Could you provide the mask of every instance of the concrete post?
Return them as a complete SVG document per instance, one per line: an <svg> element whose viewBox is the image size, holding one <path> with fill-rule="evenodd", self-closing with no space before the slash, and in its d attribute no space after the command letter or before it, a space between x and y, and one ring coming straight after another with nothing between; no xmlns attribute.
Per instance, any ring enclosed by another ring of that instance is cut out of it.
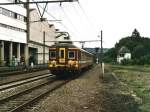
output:
<svg viewBox="0 0 150 112"><path fill-rule="evenodd" d="M1 58L0 60L1 62L2 67L4 64L4 41L1 41L1 48L0 53L1 57L0 55Z"/></svg>
<svg viewBox="0 0 150 112"><path fill-rule="evenodd" d="M10 64L9 62L10 66L12 65L12 61L13 49L13 44L14 43L10 42L9 47L9 60Z"/></svg>
<svg viewBox="0 0 150 112"><path fill-rule="evenodd" d="M20 43L18 43L17 46L17 59L20 63Z"/></svg>
<svg viewBox="0 0 150 112"><path fill-rule="evenodd" d="M25 62L26 66L29 66L29 51L28 44L25 45L25 51L24 49L25 53L24 52L25 55Z"/></svg>

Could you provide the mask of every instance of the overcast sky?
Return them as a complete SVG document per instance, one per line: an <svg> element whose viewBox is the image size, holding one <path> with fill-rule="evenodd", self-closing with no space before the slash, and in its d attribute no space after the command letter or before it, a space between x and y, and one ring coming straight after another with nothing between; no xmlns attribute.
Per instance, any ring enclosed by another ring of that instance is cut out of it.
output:
<svg viewBox="0 0 150 112"><path fill-rule="evenodd" d="M109 48L114 47L115 43L119 41L119 39L124 38L122 37L130 36L135 27L140 32L141 36L150 37L150 0L79 0L79 5L77 2L71 3L62 3L61 7L60 8L60 4L49 4L47 10L47 11L57 19L62 19L61 24L55 22L56 28L57 28L63 31L67 31L71 34L71 38L74 40L94 40L101 39L97 36L100 35L100 30L104 31L103 32L103 38L104 40L103 45L105 48ZM87 43L86 42L85 47L100 47L100 43L96 42L98 43ZM50 19L54 19L53 17L47 16L49 20Z"/></svg>

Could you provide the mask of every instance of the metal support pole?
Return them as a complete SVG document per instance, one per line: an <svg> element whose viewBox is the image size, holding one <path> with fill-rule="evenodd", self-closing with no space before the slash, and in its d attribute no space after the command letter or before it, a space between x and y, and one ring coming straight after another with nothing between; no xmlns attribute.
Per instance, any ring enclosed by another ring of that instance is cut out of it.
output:
<svg viewBox="0 0 150 112"><path fill-rule="evenodd" d="M26 10L27 20L27 45L30 39L30 11L29 0L27 0L27 5L26 6L27 12Z"/></svg>
<svg viewBox="0 0 150 112"><path fill-rule="evenodd" d="M104 76L104 69L103 56L103 33L101 29L101 69L102 71L101 76L102 80Z"/></svg>
<svg viewBox="0 0 150 112"><path fill-rule="evenodd" d="M27 0L26 9L27 9L26 13L27 19L27 27L26 25L27 29L26 35L27 39L24 49L25 49L24 55L25 53L25 65L28 66L29 64L29 60L28 62L29 56L29 49L28 45L30 38L30 13L29 9L30 11L29 0Z"/></svg>
<svg viewBox="0 0 150 112"><path fill-rule="evenodd" d="M103 33L101 29L101 66L102 68L103 56L103 51L102 40L103 38L102 35L103 37L102 33Z"/></svg>
<svg viewBox="0 0 150 112"><path fill-rule="evenodd" d="M43 33L43 64L45 64L45 30Z"/></svg>

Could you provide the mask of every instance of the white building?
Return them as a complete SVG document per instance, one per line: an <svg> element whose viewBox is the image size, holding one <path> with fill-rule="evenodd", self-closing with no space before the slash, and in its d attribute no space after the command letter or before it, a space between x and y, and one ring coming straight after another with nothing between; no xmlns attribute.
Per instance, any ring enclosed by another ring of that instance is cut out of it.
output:
<svg viewBox="0 0 150 112"><path fill-rule="evenodd" d="M125 59L126 59L130 60L131 58L131 54L129 50L125 47L123 47L125 46L121 47L118 53L117 57L117 61L120 65L121 63L121 61Z"/></svg>
<svg viewBox="0 0 150 112"><path fill-rule="evenodd" d="M50 46L55 43L53 42L49 42L51 41L55 41L55 28L53 24L49 24L48 21L40 21L40 17L36 9L31 9L30 12L30 36L28 45L29 49L29 57L34 57L34 60L35 58L37 64L39 64L48 63L49 57L49 46ZM45 38L44 40L44 36L45 34ZM45 39L45 43L44 41Z"/></svg>
<svg viewBox="0 0 150 112"><path fill-rule="evenodd" d="M18 61L20 60L20 56L24 56L26 50L25 50L27 42L26 33L27 28L26 25L26 18L27 20L26 11L27 11L23 4L17 5L13 4L15 5L0 5L0 61L1 65L12 65L11 61L14 59L11 57L14 57L18 59ZM0 3L13 3L17 2L17 0L1 0ZM19 0L25 2L27 1L25 0Z"/></svg>

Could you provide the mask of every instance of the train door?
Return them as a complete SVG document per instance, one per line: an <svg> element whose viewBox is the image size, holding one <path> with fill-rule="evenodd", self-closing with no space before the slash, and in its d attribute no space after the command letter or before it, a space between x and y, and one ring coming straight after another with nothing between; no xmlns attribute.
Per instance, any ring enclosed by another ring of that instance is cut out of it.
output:
<svg viewBox="0 0 150 112"><path fill-rule="evenodd" d="M66 55L66 51L65 48L59 48L59 63L65 64L66 60L66 57L65 59Z"/></svg>

